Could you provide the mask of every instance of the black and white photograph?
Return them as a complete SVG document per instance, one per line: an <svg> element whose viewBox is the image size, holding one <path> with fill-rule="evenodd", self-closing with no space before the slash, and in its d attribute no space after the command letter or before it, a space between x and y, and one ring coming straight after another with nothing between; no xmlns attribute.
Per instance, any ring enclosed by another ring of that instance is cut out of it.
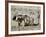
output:
<svg viewBox="0 0 46 37"><path fill-rule="evenodd" d="M40 9L41 9L38 5L37 7L35 6L21 6L11 5L11 31L15 31L28 30L39 30L41 25L40 24Z"/></svg>

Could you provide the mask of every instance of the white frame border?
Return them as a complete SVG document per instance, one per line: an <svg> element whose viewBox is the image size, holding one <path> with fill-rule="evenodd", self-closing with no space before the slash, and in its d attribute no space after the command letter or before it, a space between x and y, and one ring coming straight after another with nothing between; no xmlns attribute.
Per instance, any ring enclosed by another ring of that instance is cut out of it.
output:
<svg viewBox="0 0 46 37"><path fill-rule="evenodd" d="M43 32L43 5L39 4L26 4L14 3L8 3L8 34L20 34L31 33L39 33ZM31 31L33 30L27 31L11 31L11 18L10 20L11 16L11 10L10 12L11 8L11 5L16 5L27 6L40 6L41 8L41 17L40 15L41 19L40 17L41 21L41 30L36 30L38 31L35 30Z"/></svg>

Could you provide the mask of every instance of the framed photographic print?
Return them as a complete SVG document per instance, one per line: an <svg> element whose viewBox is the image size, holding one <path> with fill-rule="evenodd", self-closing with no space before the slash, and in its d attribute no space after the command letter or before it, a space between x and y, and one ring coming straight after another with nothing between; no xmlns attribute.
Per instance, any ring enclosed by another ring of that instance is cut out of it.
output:
<svg viewBox="0 0 46 37"><path fill-rule="evenodd" d="M5 30L6 35L14 36L23 35L31 35L44 34L45 32L45 6L44 2L31 2L17 1L7 1L5 5L6 5L5 10L6 8L5 12L5 16L6 20L5 25L6 23L5 27L6 26L5 28L6 32Z"/></svg>

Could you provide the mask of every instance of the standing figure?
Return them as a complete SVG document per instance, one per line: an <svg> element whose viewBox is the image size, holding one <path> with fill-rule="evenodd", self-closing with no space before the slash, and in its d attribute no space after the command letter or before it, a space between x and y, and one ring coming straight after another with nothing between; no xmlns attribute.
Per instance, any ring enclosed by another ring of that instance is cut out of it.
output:
<svg viewBox="0 0 46 37"><path fill-rule="evenodd" d="M34 12L31 12L30 19L30 25L33 26L34 24Z"/></svg>

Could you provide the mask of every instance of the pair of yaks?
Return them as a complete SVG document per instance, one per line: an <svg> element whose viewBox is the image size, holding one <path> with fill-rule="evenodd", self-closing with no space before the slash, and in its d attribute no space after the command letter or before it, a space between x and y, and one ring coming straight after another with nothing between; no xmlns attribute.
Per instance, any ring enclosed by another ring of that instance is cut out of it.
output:
<svg viewBox="0 0 46 37"><path fill-rule="evenodd" d="M21 26L30 26L34 24L34 18L31 18L34 16L31 17L27 15L16 15L18 16L14 16L13 19L14 21L18 22L18 25Z"/></svg>

